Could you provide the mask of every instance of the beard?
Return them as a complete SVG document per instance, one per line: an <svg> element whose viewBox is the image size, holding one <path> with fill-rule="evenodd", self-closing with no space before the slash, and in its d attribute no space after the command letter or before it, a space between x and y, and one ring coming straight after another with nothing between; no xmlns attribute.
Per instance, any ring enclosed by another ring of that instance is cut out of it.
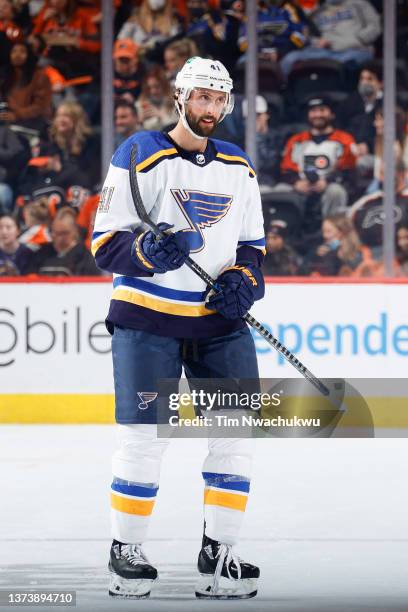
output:
<svg viewBox="0 0 408 612"><path fill-rule="evenodd" d="M195 119L187 109L186 111L186 119L188 124L194 133L202 137L209 137L216 130L217 124L213 117L208 117L204 115L196 118ZM205 119L211 119L213 123L205 123L201 120Z"/></svg>
<svg viewBox="0 0 408 612"><path fill-rule="evenodd" d="M317 129L322 130L326 129L332 123L330 119L322 118L317 118L319 119L315 119L310 122L312 127L313 128Z"/></svg>

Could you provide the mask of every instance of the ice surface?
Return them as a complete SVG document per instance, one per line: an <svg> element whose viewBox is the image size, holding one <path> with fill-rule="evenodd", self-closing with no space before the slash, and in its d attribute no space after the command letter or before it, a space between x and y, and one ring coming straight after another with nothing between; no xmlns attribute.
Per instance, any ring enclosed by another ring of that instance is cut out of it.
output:
<svg viewBox="0 0 408 612"><path fill-rule="evenodd" d="M133 601L113 600L107 596L107 560L110 543L109 516L110 457L116 443L114 426L1 426L0 431L0 588L73 589L77 591L77 610L197 611L306 612L408 611L408 523L406 516L408 505L408 446L405 439L287 439L259 440L252 488L241 542L237 551L243 558L260 565L261 577L258 598L240 602L197 601L194 597L195 566L202 530L202 494L201 465L206 453L206 440L173 440L163 460L161 484L146 551L150 559L159 567L160 579L149 600Z"/></svg>

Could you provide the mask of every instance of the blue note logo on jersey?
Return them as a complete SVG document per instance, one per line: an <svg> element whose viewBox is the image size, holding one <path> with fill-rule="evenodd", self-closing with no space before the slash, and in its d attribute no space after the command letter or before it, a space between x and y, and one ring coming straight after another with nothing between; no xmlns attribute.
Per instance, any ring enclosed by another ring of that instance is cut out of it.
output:
<svg viewBox="0 0 408 612"><path fill-rule="evenodd" d="M203 234L203 230L219 222L228 212L232 203L233 197L228 195L210 193L194 190L190 190L172 189L171 192L182 212L188 221L189 227L183 230L187 235L192 253L197 252L202 250L205 245L205 239Z"/></svg>

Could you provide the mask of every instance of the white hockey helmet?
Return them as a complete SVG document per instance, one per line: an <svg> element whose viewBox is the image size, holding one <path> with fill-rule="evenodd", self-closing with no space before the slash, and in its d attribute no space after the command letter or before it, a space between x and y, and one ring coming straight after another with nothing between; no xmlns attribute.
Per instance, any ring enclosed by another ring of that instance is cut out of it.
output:
<svg viewBox="0 0 408 612"><path fill-rule="evenodd" d="M225 66L218 60L207 59L196 56L188 59L182 68L178 73L175 80L176 98L176 108L182 120L184 125L193 136L197 138L203 138L193 132L187 122L185 115L185 104L188 100L193 89L198 88L207 89L226 93L226 99L224 107L220 117L219 122L223 120L226 115L231 113L234 107L234 99L232 94L233 82Z"/></svg>

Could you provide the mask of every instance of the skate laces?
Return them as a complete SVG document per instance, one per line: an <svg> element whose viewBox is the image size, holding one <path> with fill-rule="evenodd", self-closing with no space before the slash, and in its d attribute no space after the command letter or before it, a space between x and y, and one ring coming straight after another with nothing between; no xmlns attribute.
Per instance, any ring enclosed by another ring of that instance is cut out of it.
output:
<svg viewBox="0 0 408 612"><path fill-rule="evenodd" d="M214 557L218 557L218 560L214 575L213 583L211 589L211 593L215 593L218 591L219 583L224 562L226 563L227 574L229 579L235 579L230 572L230 565L233 564L237 567L237 579L241 579L241 570L240 559L234 552L231 545L225 544L221 544L218 551Z"/></svg>
<svg viewBox="0 0 408 612"><path fill-rule="evenodd" d="M130 564L135 565L142 563L148 563L147 558L143 552L140 544L127 544L121 546L121 554L127 559Z"/></svg>

